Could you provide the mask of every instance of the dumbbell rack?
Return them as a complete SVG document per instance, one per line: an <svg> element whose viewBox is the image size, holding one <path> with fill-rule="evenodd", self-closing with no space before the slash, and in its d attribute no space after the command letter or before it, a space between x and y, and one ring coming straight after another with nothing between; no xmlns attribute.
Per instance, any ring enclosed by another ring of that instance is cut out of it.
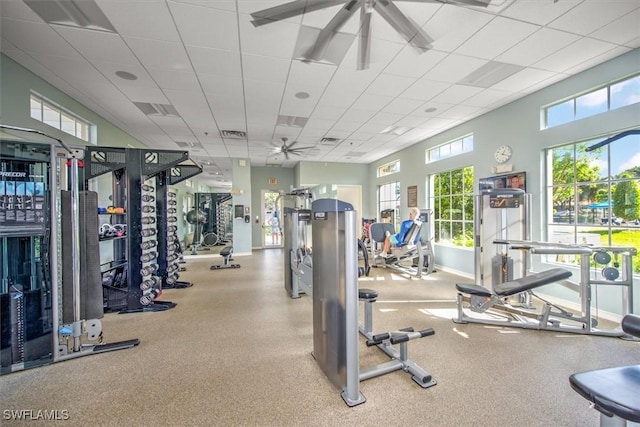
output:
<svg viewBox="0 0 640 427"><path fill-rule="evenodd" d="M127 208L125 213L127 232L124 244L114 247L114 259L126 261L126 287L121 291L126 292L126 301L120 309L121 313L148 311L161 311L174 307L175 303L158 300L167 277L166 261L167 253L167 191L164 184L173 173L179 178L185 176L180 174L180 164L189 160L187 151L178 151L125 148L88 147L85 157L85 181L107 173L112 173L114 177L113 203ZM200 173L197 166L193 174Z"/></svg>
<svg viewBox="0 0 640 427"><path fill-rule="evenodd" d="M186 288L192 286L192 283L178 280L179 278L181 252L177 235L177 194L168 187L202 173L202 168L194 164L180 164L155 176L156 192L156 206L158 214L158 273L162 279L162 288Z"/></svg>

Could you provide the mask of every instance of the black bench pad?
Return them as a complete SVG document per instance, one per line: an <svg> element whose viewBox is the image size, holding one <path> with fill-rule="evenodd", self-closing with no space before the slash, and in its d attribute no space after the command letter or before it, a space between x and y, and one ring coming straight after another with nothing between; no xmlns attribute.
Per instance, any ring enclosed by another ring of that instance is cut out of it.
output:
<svg viewBox="0 0 640 427"><path fill-rule="evenodd" d="M496 285L494 289L495 294L499 296L508 296L513 295L545 285L569 278L573 275L570 271L563 268L553 268L553 269L531 274L522 278L508 282Z"/></svg>
<svg viewBox="0 0 640 427"><path fill-rule="evenodd" d="M377 291L365 288L359 288L358 291L359 295L358 296L359 300L370 300L373 302L378 297L378 293Z"/></svg>
<svg viewBox="0 0 640 427"><path fill-rule="evenodd" d="M472 295L475 295L489 297L493 294L488 289L482 286L474 284L456 284L456 289L460 292Z"/></svg>
<svg viewBox="0 0 640 427"><path fill-rule="evenodd" d="M640 365L628 366L602 369L573 374L569 379L572 388L585 398L594 403L596 409L609 416L614 415L626 420L638 423L640 419Z"/></svg>
<svg viewBox="0 0 640 427"><path fill-rule="evenodd" d="M226 246L228 247L224 247L220 252L220 255L224 257L230 255L233 251L233 247L231 246Z"/></svg>

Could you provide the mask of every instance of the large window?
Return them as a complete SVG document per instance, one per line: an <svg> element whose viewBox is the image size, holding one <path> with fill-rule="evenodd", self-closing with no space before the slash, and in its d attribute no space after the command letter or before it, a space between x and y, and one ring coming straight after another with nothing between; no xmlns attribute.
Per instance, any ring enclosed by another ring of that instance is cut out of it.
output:
<svg viewBox="0 0 640 427"><path fill-rule="evenodd" d="M636 76L602 87L569 99L554 104L543 108L543 128L548 128L564 124L572 121L599 114L618 108L640 102L640 74Z"/></svg>
<svg viewBox="0 0 640 427"><path fill-rule="evenodd" d="M425 154L426 158L424 162L429 163L434 162L442 159L459 155L465 153L473 151L474 147L474 142L473 135L471 134L433 148L427 149Z"/></svg>
<svg viewBox="0 0 640 427"><path fill-rule="evenodd" d="M36 93L32 93L30 99L30 116L34 119L60 130L85 141L95 144L95 138L92 137L94 125L71 112L66 110Z"/></svg>
<svg viewBox="0 0 640 427"><path fill-rule="evenodd" d="M379 209L380 217L379 221L391 222L395 225L399 224L400 220L400 182L393 182L379 186L378 197L379 201L378 205ZM392 217L382 217L384 211L385 215L391 213Z"/></svg>
<svg viewBox="0 0 640 427"><path fill-rule="evenodd" d="M620 139L608 145L589 152L585 149L605 138L575 142L547 150L547 202L548 214L547 240L551 242L590 244L598 246L632 246L640 249L640 135L632 135ZM634 271L640 274L640 257L634 257Z"/></svg>
<svg viewBox="0 0 640 427"><path fill-rule="evenodd" d="M434 212L435 243L467 247L473 247L474 240L473 221L474 215L473 178L473 167L467 167L460 169L431 175L432 192L431 204Z"/></svg>

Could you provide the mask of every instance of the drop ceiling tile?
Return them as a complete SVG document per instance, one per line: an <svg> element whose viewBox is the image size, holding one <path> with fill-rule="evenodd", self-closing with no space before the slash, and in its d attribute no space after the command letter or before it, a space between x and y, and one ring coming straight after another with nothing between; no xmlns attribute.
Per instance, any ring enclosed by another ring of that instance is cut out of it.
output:
<svg viewBox="0 0 640 427"><path fill-rule="evenodd" d="M455 54L451 54L435 66L422 77L421 80L434 80L438 82L452 83L456 83L460 80L487 63L488 60ZM402 97L407 97L406 92Z"/></svg>
<svg viewBox="0 0 640 427"><path fill-rule="evenodd" d="M461 105L456 105L440 115L439 114L439 118L449 119L454 120L458 120L465 119L468 117L481 111L487 111L487 109L483 109L475 106Z"/></svg>
<svg viewBox="0 0 640 427"><path fill-rule="evenodd" d="M217 9L233 12L237 11L236 10L236 1L232 0L172 0L173 2L182 3Z"/></svg>
<svg viewBox="0 0 640 427"><path fill-rule="evenodd" d="M321 88L318 88L306 86L287 85L283 96L280 110L280 114L295 117L309 117L312 113L320 97L321 92ZM296 97L296 94L301 92L305 92L309 94L308 98L300 99Z"/></svg>
<svg viewBox="0 0 640 427"><path fill-rule="evenodd" d="M227 12L222 10L190 5L182 3L171 3L170 1L169 5L181 37L185 45L197 46L221 49L235 51L239 51L238 27L236 14L232 12Z"/></svg>
<svg viewBox="0 0 640 427"><path fill-rule="evenodd" d="M552 29L542 28L530 36L496 58L497 61L517 65L528 66L540 60L562 48L578 40L580 37L574 34Z"/></svg>
<svg viewBox="0 0 640 427"><path fill-rule="evenodd" d="M230 51L215 49L193 46L187 46L186 49L194 69L198 74L202 73L207 74L213 74L221 76L237 76L241 75L241 66L239 53Z"/></svg>
<svg viewBox="0 0 640 427"><path fill-rule="evenodd" d="M169 103L163 91L158 88L134 85L129 85L125 83L118 85L118 88L124 93L127 98L134 102L143 102L163 104L167 104Z"/></svg>
<svg viewBox="0 0 640 427"><path fill-rule="evenodd" d="M536 25L522 22L500 17L496 17L457 49L455 53L459 54L488 59L493 59L518 43L539 29L540 27Z"/></svg>
<svg viewBox="0 0 640 427"><path fill-rule="evenodd" d="M305 63L301 61L292 61L287 82L288 85L297 86L301 88L307 87L309 88L308 92L316 92L316 95L320 95L322 90L332 78L336 71L337 67L333 65L317 63Z"/></svg>
<svg viewBox="0 0 640 427"><path fill-rule="evenodd" d="M169 101L177 110L185 121L192 123L203 123L200 126L204 127L213 120L213 119L207 100L201 92L191 92L175 90L163 90Z"/></svg>
<svg viewBox="0 0 640 427"><path fill-rule="evenodd" d="M245 79L281 84L285 84L292 61L289 59L242 53L242 72Z"/></svg>
<svg viewBox="0 0 640 427"><path fill-rule="evenodd" d="M227 76L223 77L209 74L198 74L198 78L204 92L208 96L215 96L220 95L238 99L242 99L244 94L243 89L243 83L240 76L228 77Z"/></svg>
<svg viewBox="0 0 640 427"><path fill-rule="evenodd" d="M447 53L435 50L431 50L421 53L416 52L416 50L410 46L405 46L389 65L384 69L384 73L387 74L418 78L423 75L448 55Z"/></svg>
<svg viewBox="0 0 640 427"><path fill-rule="evenodd" d="M574 43L535 63L533 67L549 71L562 72L566 70L600 55L608 51L613 49L616 45L598 40L587 38L583 38Z"/></svg>
<svg viewBox="0 0 640 427"><path fill-rule="evenodd" d="M539 25L545 25L561 16L584 0L563 0L561 1L550 1L546 2L538 1L515 1L500 14L503 16Z"/></svg>
<svg viewBox="0 0 640 427"><path fill-rule="evenodd" d="M622 46L616 46L611 49L603 51L603 52L588 59L576 65L565 70L566 73L571 74L575 74L585 70L599 64L607 61L628 52L632 49Z"/></svg>
<svg viewBox="0 0 640 427"><path fill-rule="evenodd" d="M446 128L452 125L456 120L439 117L435 117L427 120L419 127L422 129L441 129Z"/></svg>
<svg viewBox="0 0 640 427"><path fill-rule="evenodd" d="M502 101L502 100L511 96L513 92L508 92L501 90L497 90L493 88L489 88L467 99L463 102L464 106L478 107L488 109L486 108L491 108Z"/></svg>
<svg viewBox="0 0 640 427"><path fill-rule="evenodd" d="M402 93L417 80L414 78L385 74L380 74L371 84L363 94L372 95L395 97Z"/></svg>
<svg viewBox="0 0 640 427"><path fill-rule="evenodd" d="M352 106L362 94L359 92L346 91L342 91L335 89L329 88L324 92L318 106L333 108L348 108Z"/></svg>
<svg viewBox="0 0 640 427"><path fill-rule="evenodd" d="M390 113L402 114L404 115L409 114L417 108L421 106L424 102L421 100L402 98L396 98L384 107L382 111Z"/></svg>
<svg viewBox="0 0 640 427"><path fill-rule="evenodd" d="M358 122L352 122L345 120L338 120L331 129L332 134L338 135L340 131L341 132L347 132L349 134L362 126L362 123ZM343 133L342 135L347 136Z"/></svg>
<svg viewBox="0 0 640 427"><path fill-rule="evenodd" d="M96 60L126 64L139 64L137 59L118 34L94 31L89 31L82 29L70 27L56 26L55 30L63 37L84 57L90 60Z"/></svg>
<svg viewBox="0 0 640 427"><path fill-rule="evenodd" d="M575 7L549 24L548 27L558 29L583 35L588 35L617 19L638 8L638 0L617 0L615 1L585 1Z"/></svg>
<svg viewBox="0 0 640 427"><path fill-rule="evenodd" d="M195 73L191 71L185 71L162 68L149 67L148 72L161 89L176 90L195 92L200 92L200 86Z"/></svg>
<svg viewBox="0 0 640 427"><path fill-rule="evenodd" d="M139 64L122 64L95 60L91 62L95 69L100 71L111 83L118 87L122 85L129 87L132 86L141 86L155 88L158 86L147 72L146 69ZM134 75L138 78L134 81L122 79L116 75L116 71L125 71Z"/></svg>
<svg viewBox="0 0 640 427"><path fill-rule="evenodd" d="M63 37L58 34L47 24L40 22L24 21L4 18L0 18L0 25L2 37L5 38L25 52L31 53L78 59L80 55Z"/></svg>
<svg viewBox="0 0 640 427"><path fill-rule="evenodd" d="M493 18L491 14L451 4L444 4L423 27L427 34L435 40L432 43L432 49L445 52L452 52L470 38Z"/></svg>
<svg viewBox="0 0 640 427"><path fill-rule="evenodd" d="M161 67L179 70L193 70L188 57L184 46L179 43L145 39L130 37L125 37L125 41L129 46L141 63L146 67Z"/></svg>
<svg viewBox="0 0 640 427"><path fill-rule="evenodd" d="M461 103L473 96L479 93L484 89L476 87L461 85L452 85L444 91L432 99L434 102L445 103L450 103L454 104Z"/></svg>
<svg viewBox="0 0 640 427"><path fill-rule="evenodd" d="M42 19L29 7L22 1L3 1L1 7L0 12L2 17L11 19L31 21L42 23Z"/></svg>
<svg viewBox="0 0 640 427"><path fill-rule="evenodd" d="M626 14L622 17L610 23L591 33L590 37L617 44L625 45L629 47L637 47L638 45L632 41L640 39L640 7Z"/></svg>
<svg viewBox="0 0 640 427"><path fill-rule="evenodd" d="M280 21L258 27L255 27L251 24L249 15L240 15L239 18L241 51L245 53L291 59L298 34L300 26L286 21Z"/></svg>
<svg viewBox="0 0 640 427"><path fill-rule="evenodd" d="M370 111L378 111L382 109L393 100L393 97L387 96L376 95L368 94L363 94L353 103L352 108Z"/></svg>
<svg viewBox="0 0 640 427"><path fill-rule="evenodd" d="M376 113L375 111L358 109L356 108L351 108L345 112L345 113L342 117L342 119L352 122L356 122L362 124L366 122L372 118Z"/></svg>
<svg viewBox="0 0 640 427"><path fill-rule="evenodd" d="M452 85L449 83L420 79L412 85L400 95L403 98L410 99L414 99L422 101L430 100L431 99Z"/></svg>
<svg viewBox="0 0 640 427"><path fill-rule="evenodd" d="M147 39L160 40L172 42L179 42L180 38L166 3L168 2L150 1L110 0L96 0L97 4L121 35Z"/></svg>
<svg viewBox="0 0 640 427"><path fill-rule="evenodd" d="M332 120L336 120L343 116L343 115L349 111L346 107L338 108L340 107L316 106L312 114L312 117L322 119Z"/></svg>
<svg viewBox="0 0 640 427"><path fill-rule="evenodd" d="M494 85L492 88L498 90L510 92L525 92L528 88L545 80L556 74L554 72L532 68L526 68Z"/></svg>

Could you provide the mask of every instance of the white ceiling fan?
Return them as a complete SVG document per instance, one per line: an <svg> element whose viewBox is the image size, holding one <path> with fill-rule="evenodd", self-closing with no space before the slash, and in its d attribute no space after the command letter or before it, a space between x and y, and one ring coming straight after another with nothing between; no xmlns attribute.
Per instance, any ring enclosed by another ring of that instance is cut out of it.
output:
<svg viewBox="0 0 640 427"><path fill-rule="evenodd" d="M252 23L256 27L340 4L345 4L325 27L320 31L314 43L303 55L305 61L318 61L323 59L328 46L331 41L341 28L356 11L360 8L360 31L357 68L360 70L369 68L371 34L370 30L371 20L371 15L374 10L400 34L406 41L420 52L430 49L432 40L419 25L406 15L395 5L393 0L296 0L252 13ZM396 1L405 1L439 3L486 7L490 4L492 0L395 0Z"/></svg>
<svg viewBox="0 0 640 427"><path fill-rule="evenodd" d="M278 154L283 154L288 161L290 155L302 156L305 150L313 149L314 147L309 146L307 147L299 147L293 148L297 143L299 141L294 141L287 145L288 138L282 137L282 146L273 146L273 154L277 155Z"/></svg>

